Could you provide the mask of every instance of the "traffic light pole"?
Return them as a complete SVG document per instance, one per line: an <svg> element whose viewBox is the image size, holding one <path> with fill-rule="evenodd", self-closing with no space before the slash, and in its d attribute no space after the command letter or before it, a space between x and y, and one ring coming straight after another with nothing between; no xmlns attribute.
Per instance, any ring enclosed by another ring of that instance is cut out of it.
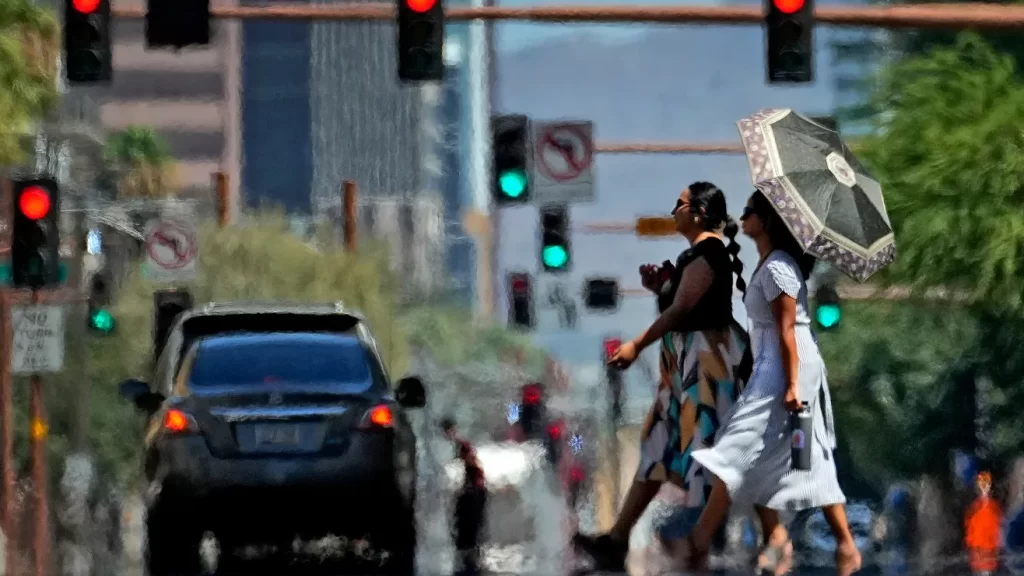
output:
<svg viewBox="0 0 1024 576"><path fill-rule="evenodd" d="M11 303L8 290L2 290L0 294L0 355L0 424L2 451L0 458L3 491L2 509L0 513L5 540L5 574L12 575L17 574L17 541L13 507L16 488L14 469L13 428L13 391L12 374L9 368L11 363L13 340L11 321Z"/></svg>
<svg viewBox="0 0 1024 576"><path fill-rule="evenodd" d="M558 23L573 22L625 22L673 24L761 24L764 20L764 9L759 6L643 6L636 5L597 6L508 7L502 6L450 7L445 10L445 19L451 21L478 20L511 20ZM814 18L818 24L891 28L998 29L1024 29L1024 5L959 4L927 4L860 6L826 6L815 9ZM211 17L236 19L307 20L370 20L391 21L395 19L395 6L391 3L369 3L363 4L277 5L253 6L211 6ZM146 8L114 8L113 13L116 18L143 19Z"/></svg>
<svg viewBox="0 0 1024 576"><path fill-rule="evenodd" d="M47 561L50 557L49 550L49 540L47 484L46 439L48 435L48 429L43 392L43 384L40 374L33 374L30 378L31 391L30 404L31 474L33 490L34 515L33 530L33 558L34 576L47 576ZM36 305L41 304L40 289L32 289L31 304Z"/></svg>

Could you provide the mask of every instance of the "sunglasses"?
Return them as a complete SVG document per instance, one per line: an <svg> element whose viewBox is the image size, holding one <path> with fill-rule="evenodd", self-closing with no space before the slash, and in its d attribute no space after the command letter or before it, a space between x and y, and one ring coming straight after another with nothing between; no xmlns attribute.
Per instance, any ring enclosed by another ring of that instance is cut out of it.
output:
<svg viewBox="0 0 1024 576"><path fill-rule="evenodd" d="M744 209L740 217L741 221L749 219L752 216L756 215L755 211L752 207L748 206L744 208Z"/></svg>
<svg viewBox="0 0 1024 576"><path fill-rule="evenodd" d="M669 214L673 215L676 214L678 211L684 208L688 208L688 204L684 203L680 197L676 202L674 207Z"/></svg>

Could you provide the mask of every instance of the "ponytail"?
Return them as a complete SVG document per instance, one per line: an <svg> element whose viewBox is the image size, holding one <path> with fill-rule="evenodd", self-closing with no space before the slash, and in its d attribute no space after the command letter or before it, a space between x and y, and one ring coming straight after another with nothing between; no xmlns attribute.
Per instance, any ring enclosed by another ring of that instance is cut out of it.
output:
<svg viewBox="0 0 1024 576"><path fill-rule="evenodd" d="M744 294L747 287L742 275L743 271L743 264L738 255L740 251L740 246L735 240L739 227L735 220L731 216L727 216L723 234L729 241L727 248L731 259L732 269L736 276L736 287L740 292Z"/></svg>

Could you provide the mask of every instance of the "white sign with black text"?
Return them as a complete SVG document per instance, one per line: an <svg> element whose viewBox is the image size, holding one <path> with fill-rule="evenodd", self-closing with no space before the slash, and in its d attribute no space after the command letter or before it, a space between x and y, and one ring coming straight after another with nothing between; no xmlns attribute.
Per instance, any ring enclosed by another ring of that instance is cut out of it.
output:
<svg viewBox="0 0 1024 576"><path fill-rule="evenodd" d="M59 372L63 369L65 342L65 308L59 305L32 305L30 306L13 306L12 312L13 352L11 358L11 369L14 374L26 375Z"/></svg>

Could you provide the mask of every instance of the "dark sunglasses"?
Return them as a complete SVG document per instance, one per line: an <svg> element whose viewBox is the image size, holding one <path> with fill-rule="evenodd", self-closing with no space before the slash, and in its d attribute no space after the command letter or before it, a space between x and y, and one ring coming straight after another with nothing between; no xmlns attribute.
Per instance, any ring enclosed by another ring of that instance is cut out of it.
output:
<svg viewBox="0 0 1024 576"><path fill-rule="evenodd" d="M743 221L748 219L756 214L755 210L751 207L748 206L744 208L739 220Z"/></svg>
<svg viewBox="0 0 1024 576"><path fill-rule="evenodd" d="M678 198L674 207L669 214L673 215L681 209L687 206L688 205L684 203L680 197L679 200Z"/></svg>

